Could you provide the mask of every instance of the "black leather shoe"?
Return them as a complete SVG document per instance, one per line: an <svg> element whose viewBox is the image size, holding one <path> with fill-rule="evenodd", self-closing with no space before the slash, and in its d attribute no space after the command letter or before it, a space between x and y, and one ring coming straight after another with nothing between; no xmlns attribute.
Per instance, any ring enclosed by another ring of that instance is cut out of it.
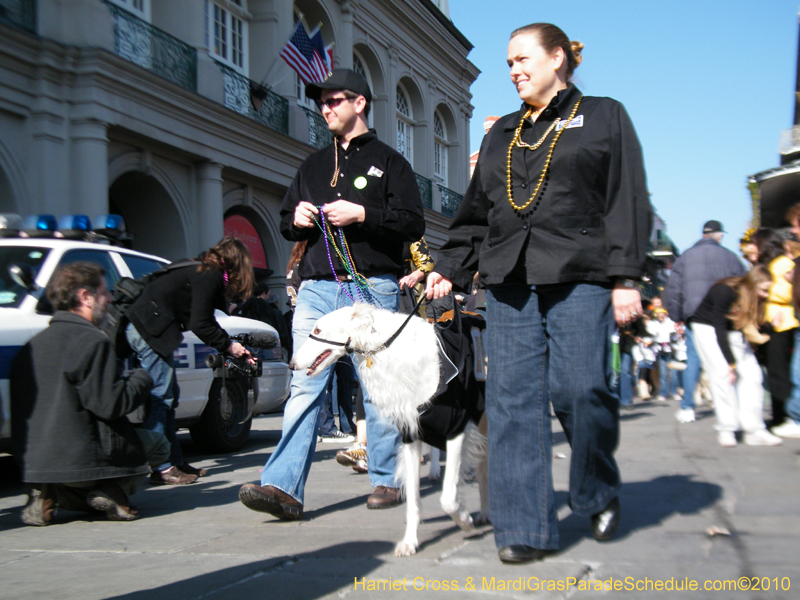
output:
<svg viewBox="0 0 800 600"><path fill-rule="evenodd" d="M498 554L500 560L505 563L526 563L542 559L547 554L545 550L523 545L509 545L499 549Z"/></svg>
<svg viewBox="0 0 800 600"><path fill-rule="evenodd" d="M619 523L621 510L618 498L614 498L609 503L604 510L596 514L591 517L591 528L592 534L598 541L607 541L613 537L617 529Z"/></svg>

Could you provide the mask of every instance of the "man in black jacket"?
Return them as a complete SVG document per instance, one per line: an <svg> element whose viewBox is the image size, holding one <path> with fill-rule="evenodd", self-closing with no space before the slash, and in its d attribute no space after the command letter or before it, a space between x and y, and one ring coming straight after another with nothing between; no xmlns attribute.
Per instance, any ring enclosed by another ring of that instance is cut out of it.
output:
<svg viewBox="0 0 800 600"><path fill-rule="evenodd" d="M21 466L24 481L32 486L21 518L26 524L40 526L52 523L55 508L102 511L112 520L133 520L137 516L128 499L150 473L149 464L159 464L169 455L169 444L163 435L135 429L125 416L139 407L148 396L153 381L145 370L137 369L124 378L112 341L97 327L105 315L109 297L103 268L93 263L80 262L62 267L55 275L46 294L57 311L47 328L31 339L14 360L10 381L14 453Z"/></svg>
<svg viewBox="0 0 800 600"><path fill-rule="evenodd" d="M421 239L425 228L424 214L413 169L400 153L378 140L375 131L368 128L367 119L372 95L366 80L350 69L336 69L325 82L306 86L306 97L320 101L328 127L335 137L331 145L309 156L302 164L283 201L281 209L281 232L289 241L308 241L307 250L298 268L303 283L298 292L293 324L295 349L307 339L319 317L359 301L396 311L398 306L398 279L403 269L403 244ZM247 484L240 489L239 498L246 507L287 520L303 518L304 487L315 449L321 395L328 380L329 370L312 379L301 371L294 371L283 423L283 435L262 472L261 485ZM397 428L379 418L376 409L365 396L369 477L376 491L367 500L367 508L387 508L401 502L394 478L395 456L401 440Z"/></svg>

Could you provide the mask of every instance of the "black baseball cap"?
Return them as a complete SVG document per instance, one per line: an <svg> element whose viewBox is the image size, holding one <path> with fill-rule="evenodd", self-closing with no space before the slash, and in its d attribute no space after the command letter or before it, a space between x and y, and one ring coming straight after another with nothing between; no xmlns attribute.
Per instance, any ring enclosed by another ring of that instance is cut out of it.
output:
<svg viewBox="0 0 800 600"><path fill-rule="evenodd" d="M705 223L703 227L703 234L713 233L717 232L721 232L725 233L722 225L720 221L714 220L710 220Z"/></svg>
<svg viewBox="0 0 800 600"><path fill-rule="evenodd" d="M364 97L368 103L372 101L372 95L368 83L363 76L350 69L340 69L334 69L325 81L318 83L310 83L306 86L305 91L306 97L315 100L320 100L321 94L323 90L348 90Z"/></svg>

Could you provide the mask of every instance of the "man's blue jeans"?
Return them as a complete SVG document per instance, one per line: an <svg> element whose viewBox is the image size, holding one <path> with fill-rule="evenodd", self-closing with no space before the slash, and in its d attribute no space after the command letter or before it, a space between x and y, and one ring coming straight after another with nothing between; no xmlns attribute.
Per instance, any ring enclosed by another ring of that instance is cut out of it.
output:
<svg viewBox="0 0 800 600"><path fill-rule="evenodd" d="M621 361L619 381L619 390L620 404L623 406L629 406L633 404L633 377L632 373L633 359L630 352L623 352L620 357Z"/></svg>
<svg viewBox="0 0 800 600"><path fill-rule="evenodd" d="M175 374L172 355L167 361L161 357L146 343L133 324L129 324L126 330L126 335L128 342L138 357L141 367L148 371L154 382L154 386L151 391L149 415L143 424L144 429L163 434L171 445L169 460L156 469L162 471L169 469L172 465L180 467L184 461L180 444L176 437L175 411L179 394L179 390Z"/></svg>
<svg viewBox="0 0 800 600"><path fill-rule="evenodd" d="M669 399L676 394L679 387L680 375L681 372L669 369L668 364L673 358L672 353L660 351L657 356L657 361L659 373L659 388L658 395Z"/></svg>
<svg viewBox="0 0 800 600"><path fill-rule="evenodd" d="M701 366L694 339L694 334L688 324L685 328L687 361L686 362L687 366L683 373L683 398L680 404L680 409L692 409L695 407L694 400L694 394L699 376Z"/></svg>
<svg viewBox="0 0 800 600"><path fill-rule="evenodd" d="M291 394L284 411L282 438L272 453L262 472L261 485L276 487L300 502L304 503L304 488L311 465L316 444L320 403L330 375L330 367L315 377L308 377L304 371L294 371L292 375ZM367 426L367 459L371 484L376 486L396 487L394 476L397 452L401 443L400 431L390 422L382 419L364 391L364 404ZM354 303L342 290L337 282L332 280L307 280L300 286L293 321L293 340L295 348L299 348L305 341L319 318L342 307L350 306ZM373 286L364 301L395 312L398 306L399 288L395 276L389 275L369 278ZM356 287L353 283L343 282L351 296L358 299Z"/></svg>
<svg viewBox="0 0 800 600"><path fill-rule="evenodd" d="M544 549L556 549L559 544L557 510L552 478L552 437L549 409L551 401L572 449L569 486L569 503L575 515L588 516L601 512L618 494L621 484L619 471L613 455L619 439L619 398L609 385L613 375L611 338L615 330L610 290L602 285L573 283L534 288L522 285L493 286L487 289L487 352L490 362L487 381L486 402L489 429L488 442L490 504L497 548L518 544Z"/></svg>
<svg viewBox="0 0 800 600"><path fill-rule="evenodd" d="M800 327L794 332L794 349L792 354L790 374L792 386L792 390L791 394L785 403L784 408L787 418L792 419L795 423L800 424Z"/></svg>

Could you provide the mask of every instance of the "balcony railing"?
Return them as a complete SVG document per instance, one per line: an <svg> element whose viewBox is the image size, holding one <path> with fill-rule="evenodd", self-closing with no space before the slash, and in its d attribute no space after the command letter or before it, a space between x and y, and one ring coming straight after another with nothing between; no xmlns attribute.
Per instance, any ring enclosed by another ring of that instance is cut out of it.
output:
<svg viewBox="0 0 800 600"><path fill-rule="evenodd" d="M415 174L423 206L428 208L432 208L432 181L416 173Z"/></svg>
<svg viewBox="0 0 800 600"><path fill-rule="evenodd" d="M463 198L463 195L459 194L440 184L438 186L441 196L441 214L451 217L454 216Z"/></svg>
<svg viewBox="0 0 800 600"><path fill-rule="evenodd" d="M164 78L193 92L197 92L197 55L195 49L119 7L105 1L114 18L115 50L116 54Z"/></svg>
<svg viewBox="0 0 800 600"><path fill-rule="evenodd" d="M224 105L233 110L284 134L288 134L288 101L272 91L245 77L227 66L217 63L222 72L224 81Z"/></svg>
<svg viewBox="0 0 800 600"><path fill-rule="evenodd" d="M330 131L325 120L321 115L314 111L305 107L302 107L306 114L308 119L309 135L308 143L312 146L321 149L332 143L333 139L333 135Z"/></svg>
<svg viewBox="0 0 800 600"><path fill-rule="evenodd" d="M35 0L0 0L0 23L3 23L18 27L32 33L36 33L36 19L37 9Z"/></svg>

